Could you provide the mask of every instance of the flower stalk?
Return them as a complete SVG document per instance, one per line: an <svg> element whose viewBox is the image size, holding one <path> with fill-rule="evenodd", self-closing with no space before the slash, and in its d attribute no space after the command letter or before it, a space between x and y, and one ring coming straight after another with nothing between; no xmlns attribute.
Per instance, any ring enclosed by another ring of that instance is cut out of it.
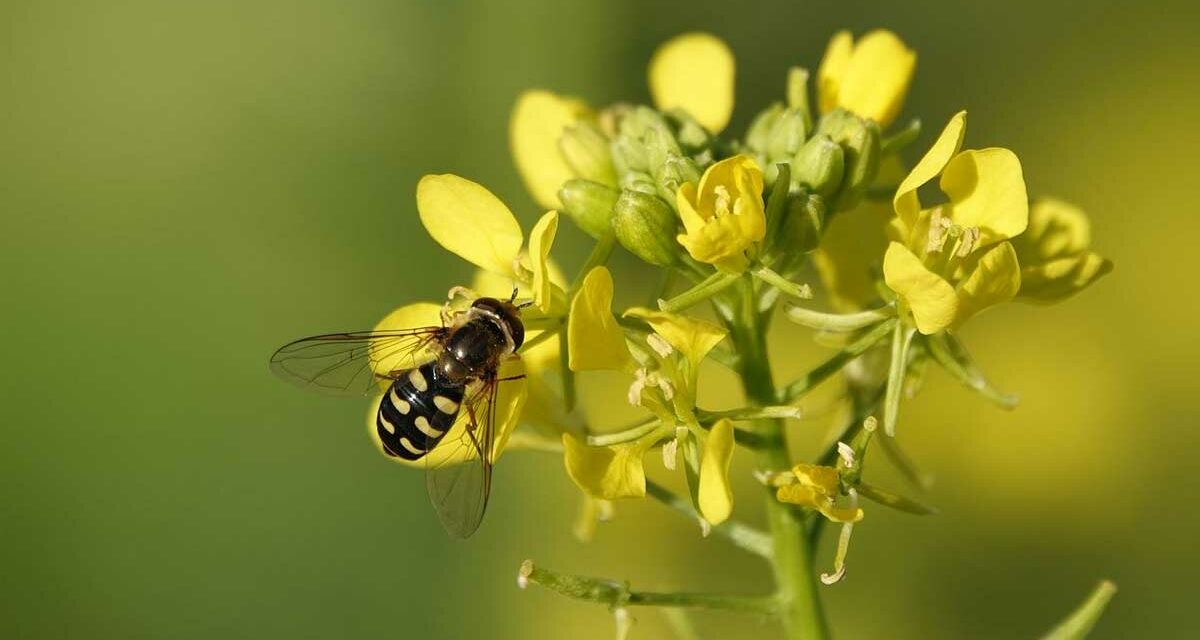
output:
<svg viewBox="0 0 1200 640"><path fill-rule="evenodd" d="M704 593L634 591L627 583L613 580L558 573L535 565L530 559L522 563L518 573L518 585L524 588L531 584L539 585L561 595L584 601L603 604L615 609L631 606L677 607L719 610L766 615L774 614L778 606L775 597L748 595Z"/></svg>

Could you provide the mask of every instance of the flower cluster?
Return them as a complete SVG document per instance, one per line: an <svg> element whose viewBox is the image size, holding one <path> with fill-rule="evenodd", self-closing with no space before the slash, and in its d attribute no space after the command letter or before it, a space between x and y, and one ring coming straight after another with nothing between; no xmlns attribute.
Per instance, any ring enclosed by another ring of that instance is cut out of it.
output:
<svg viewBox="0 0 1200 640"><path fill-rule="evenodd" d="M756 113L742 138L723 135L734 109L735 64L731 49L710 34L686 34L667 42L651 57L648 74L653 106L596 106L542 89L519 97L510 120L511 151L522 180L544 213L526 238L511 211L486 188L453 174L425 176L416 189L421 221L436 242L481 269L470 295L505 293L514 283L534 305L524 318L531 336L522 354L527 377L512 393L497 443L562 452L566 473L586 497L582 533L617 500L652 496L694 516L704 532L719 531L752 551L771 556L758 537L769 535L779 544L808 544L787 538L824 519L844 526L834 572L823 577L828 584L843 576L849 531L865 517L858 498L917 514L933 510L864 481L864 462L874 443L893 450L901 396L914 392L929 360L989 399L1010 407L1015 400L991 387L957 337L958 328L985 309L1015 299L1047 304L1074 295L1111 270L1111 263L1092 252L1087 216L1075 206L1049 197L1030 201L1018 156L1004 148L963 149L967 113L957 113L908 170L901 153L920 137L918 120L897 125L916 66L916 55L892 32L877 30L856 38L844 31L831 39L810 93L808 70L790 69L780 101ZM856 373L842 376L847 419L814 463L796 463L787 450L788 421L800 418L796 403L818 383L844 371L853 362ZM767 358L766 328L780 316L818 331L822 343L839 346L826 362L796 381L776 385ZM608 370L628 377L625 401L643 410L644 419L622 428L600 425L575 404L578 373ZM770 488L768 535L734 521L733 461L735 448L758 452L757 477ZM656 307L618 305L614 277L605 264L618 246L664 275ZM561 214L596 243L579 275L567 282L550 257ZM731 369L743 383L744 406L720 411L705 407L696 390L707 361ZM680 473L685 498L647 480L644 459L658 449L668 472ZM399 309L379 325L419 324L438 314L439 305L423 304ZM809 624L789 610L776 612L790 630ZM824 287L818 290L796 280L813 268ZM793 579L790 567L776 566L777 581Z"/></svg>

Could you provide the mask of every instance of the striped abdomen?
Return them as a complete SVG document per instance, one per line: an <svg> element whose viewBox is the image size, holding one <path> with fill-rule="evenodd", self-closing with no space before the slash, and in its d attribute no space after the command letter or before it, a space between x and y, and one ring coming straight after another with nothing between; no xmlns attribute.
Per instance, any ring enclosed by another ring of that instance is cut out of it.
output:
<svg viewBox="0 0 1200 640"><path fill-rule="evenodd" d="M411 371L395 380L380 402L376 418L377 432L386 452L390 455L410 460L419 459L436 446L453 424L458 413L463 397L463 387L449 384L435 374L435 366L432 362Z"/></svg>

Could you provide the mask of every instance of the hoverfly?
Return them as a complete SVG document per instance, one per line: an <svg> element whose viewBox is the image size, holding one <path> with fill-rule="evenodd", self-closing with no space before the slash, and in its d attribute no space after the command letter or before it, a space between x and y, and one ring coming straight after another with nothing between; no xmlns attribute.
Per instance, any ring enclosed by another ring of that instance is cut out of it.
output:
<svg viewBox="0 0 1200 640"><path fill-rule="evenodd" d="M425 459L428 493L442 524L453 537L466 538L478 528L484 514L490 490L499 384L522 376L501 379L498 372L503 361L514 357L526 337L519 310L531 303L515 304L516 291L508 301L480 296L464 311L443 315L443 325L391 331L366 331L320 335L291 342L277 350L271 358L271 370L281 377L308 389L340 395L366 395L378 392L384 382L388 385L375 412L375 430L386 454L411 461ZM465 425L452 437L446 438L461 417ZM448 456L425 457L436 447Z"/></svg>

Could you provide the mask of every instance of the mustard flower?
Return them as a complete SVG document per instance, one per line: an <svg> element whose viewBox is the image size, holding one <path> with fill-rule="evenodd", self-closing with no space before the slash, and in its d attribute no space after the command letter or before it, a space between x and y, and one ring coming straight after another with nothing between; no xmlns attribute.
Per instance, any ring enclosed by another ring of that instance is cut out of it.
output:
<svg viewBox="0 0 1200 640"><path fill-rule="evenodd" d="M1091 230L1087 215L1079 208L1066 202L1051 198L1037 199L1031 206L1028 230L1012 242L1021 265L1021 286L1017 299L1038 303L1053 303L1079 292L1112 270L1112 262L1091 251Z"/></svg>
<svg viewBox="0 0 1200 640"><path fill-rule="evenodd" d="M965 131L965 112L960 112L951 119L936 142L902 181L892 201L896 216L890 229L893 239L886 251L883 263L884 281L899 296L921 334L932 334L957 325L986 308L1013 299L1021 285L1021 275L1014 248L1007 240L1024 232L1028 222L1028 200L1019 160L1010 150L999 148L959 151ZM916 190L939 175L940 190L949 198L947 203L924 210Z"/></svg>
<svg viewBox="0 0 1200 640"><path fill-rule="evenodd" d="M831 521L842 523L854 523L862 520L864 513L860 507L837 507L836 500L841 493L841 481L838 468L807 464L797 464L790 473L773 481L779 485L776 489L776 497L779 501L815 510Z"/></svg>
<svg viewBox="0 0 1200 640"><path fill-rule="evenodd" d="M822 114L840 107L865 118L874 119L883 129L892 123L902 107L916 65L916 55L892 32L880 29L869 32L856 43L849 31L840 31L831 39L817 73L818 106Z"/></svg>
<svg viewBox="0 0 1200 640"><path fill-rule="evenodd" d="M763 240L766 230L763 194L763 172L750 156L738 155L716 163L705 171L698 184L687 183L678 188L676 205L685 230L677 239L694 259L730 272L744 271L748 266L755 244Z"/></svg>

